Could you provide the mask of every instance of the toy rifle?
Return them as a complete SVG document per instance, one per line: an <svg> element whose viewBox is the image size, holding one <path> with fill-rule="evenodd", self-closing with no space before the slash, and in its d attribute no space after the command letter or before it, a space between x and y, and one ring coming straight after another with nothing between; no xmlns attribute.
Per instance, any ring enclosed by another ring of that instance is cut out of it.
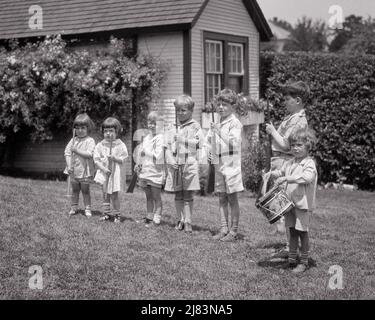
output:
<svg viewBox="0 0 375 320"><path fill-rule="evenodd" d="M108 163L108 168L111 171L109 177L108 174L106 178L105 189L105 198L107 198L108 190L109 179L111 178L112 182L112 192L113 190L113 161L110 159ZM111 135L110 145L110 149L109 156L113 155L112 154L112 146L113 140L112 142L112 137Z"/></svg>
<svg viewBox="0 0 375 320"><path fill-rule="evenodd" d="M75 138L75 130L73 127L72 140L72 144L70 150L71 151L69 167L68 169L69 171L72 167L74 171L74 169L73 164L74 166L74 160L73 162L74 153L72 152L73 146L74 148ZM68 172L67 187L67 193L66 197L72 197L71 186L71 173Z"/></svg>
<svg viewBox="0 0 375 320"><path fill-rule="evenodd" d="M181 169L179 163L179 142L177 141L176 140L174 156L176 159L176 160L178 167L179 168L174 171L174 187L179 186L182 182L182 174ZM175 121L176 133L178 133L178 124L177 115L177 111L176 109L175 116Z"/></svg>
<svg viewBox="0 0 375 320"><path fill-rule="evenodd" d="M208 193L210 194L214 192L215 186L215 169L214 162L215 164L214 158L216 155L216 133L213 133L211 143L211 158L210 160L208 181L207 192ZM213 107L211 112L212 118L212 122L215 123L214 112Z"/></svg>

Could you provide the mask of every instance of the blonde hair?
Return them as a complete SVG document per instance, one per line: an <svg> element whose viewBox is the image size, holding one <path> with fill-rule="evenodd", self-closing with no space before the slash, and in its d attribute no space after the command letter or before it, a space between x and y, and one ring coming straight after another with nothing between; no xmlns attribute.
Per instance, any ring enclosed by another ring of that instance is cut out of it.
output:
<svg viewBox="0 0 375 320"><path fill-rule="evenodd" d="M178 96L175 100L174 103L175 108L180 107L185 105L191 111L194 109L195 103L192 98L188 95L184 95L186 94Z"/></svg>
<svg viewBox="0 0 375 320"><path fill-rule="evenodd" d="M156 123L156 122L161 120L161 118L160 114L156 111L152 111L148 114L147 119L147 120L151 121Z"/></svg>
<svg viewBox="0 0 375 320"><path fill-rule="evenodd" d="M296 142L301 142L307 147L308 151L311 151L315 146L317 142L317 139L315 133L312 129L298 129L294 131L293 131L289 137L288 138L289 144L291 145Z"/></svg>

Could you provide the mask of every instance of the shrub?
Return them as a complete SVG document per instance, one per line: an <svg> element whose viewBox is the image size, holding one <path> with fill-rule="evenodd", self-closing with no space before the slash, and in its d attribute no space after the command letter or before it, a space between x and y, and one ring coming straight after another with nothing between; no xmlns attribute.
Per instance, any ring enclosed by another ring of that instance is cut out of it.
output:
<svg viewBox="0 0 375 320"><path fill-rule="evenodd" d="M344 55L320 53L309 53L291 52L281 54L266 52L261 54L261 75L268 75L267 81L261 78L262 92L267 91L271 105L270 116L276 126L285 115L285 111L280 102L281 94L280 85L290 79L307 81L311 89L311 101L306 105L306 110L309 126L315 130L318 138L317 147L313 154L319 166L320 180L324 182L338 181L356 185L363 189L375 189L375 183L375 114L375 56L367 55Z"/></svg>
<svg viewBox="0 0 375 320"><path fill-rule="evenodd" d="M129 128L133 116L144 120L149 101L158 96L161 85L166 76L167 66L154 57L141 55L130 58L125 53L127 44L124 40L111 39L109 47L99 51L95 54L90 54L86 51L75 51L68 48L60 36L55 37L47 37L44 41L27 45L20 47L14 42L10 51L0 50L0 143L9 142L16 133L30 135L32 141L38 141L51 140L57 132L69 132L74 118L78 112L87 112L98 126L105 117L114 116L119 118L125 129ZM136 106L136 114L132 111Z"/></svg>

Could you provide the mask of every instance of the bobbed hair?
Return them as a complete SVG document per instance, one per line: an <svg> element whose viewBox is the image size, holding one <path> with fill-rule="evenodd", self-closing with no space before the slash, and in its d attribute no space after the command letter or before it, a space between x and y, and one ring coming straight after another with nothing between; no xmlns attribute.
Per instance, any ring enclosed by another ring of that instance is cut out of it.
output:
<svg viewBox="0 0 375 320"><path fill-rule="evenodd" d="M109 117L105 119L102 124L102 132L104 132L104 129L107 128L114 128L116 131L116 135L119 135L122 131L122 127L118 119L117 119L113 117Z"/></svg>
<svg viewBox="0 0 375 320"><path fill-rule="evenodd" d="M317 142L317 139L315 133L312 129L298 129L294 131L293 131L289 137L288 140L291 146L292 143L301 142L307 147L308 151L311 151L315 146Z"/></svg>
<svg viewBox="0 0 375 320"><path fill-rule="evenodd" d="M94 128L95 127L93 122L89 116L88 117L87 113L82 113L77 115L73 122L73 128L75 128L79 126L86 126L87 128L88 133L90 133Z"/></svg>

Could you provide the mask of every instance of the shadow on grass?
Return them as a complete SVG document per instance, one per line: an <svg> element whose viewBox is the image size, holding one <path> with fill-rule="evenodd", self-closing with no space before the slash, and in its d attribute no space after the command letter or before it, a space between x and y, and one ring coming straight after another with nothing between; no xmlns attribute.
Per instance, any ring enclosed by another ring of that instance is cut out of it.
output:
<svg viewBox="0 0 375 320"><path fill-rule="evenodd" d="M287 261L287 259L276 258L267 258L265 259L257 262L257 264L258 266L267 268L268 267L280 269ZM316 267L317 265L316 261L314 259L310 258L308 260L308 264L309 268Z"/></svg>
<svg viewBox="0 0 375 320"><path fill-rule="evenodd" d="M285 243L283 242L278 242L274 243L269 243L261 245L259 245L255 248L266 249L275 249L277 251L282 249L285 248Z"/></svg>

